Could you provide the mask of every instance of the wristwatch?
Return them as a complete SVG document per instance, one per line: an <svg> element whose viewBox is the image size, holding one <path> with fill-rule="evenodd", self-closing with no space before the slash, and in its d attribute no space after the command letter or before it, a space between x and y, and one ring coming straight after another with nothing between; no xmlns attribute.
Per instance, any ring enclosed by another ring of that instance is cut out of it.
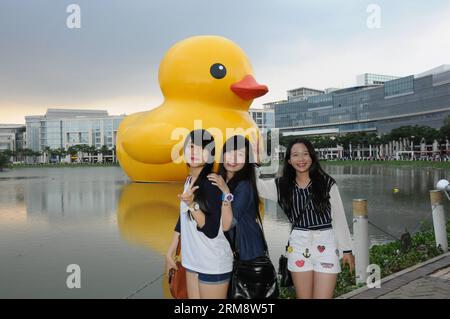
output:
<svg viewBox="0 0 450 319"><path fill-rule="evenodd" d="M232 202L234 199L234 195L232 193L228 193L226 194L222 194L222 201L227 202Z"/></svg>
<svg viewBox="0 0 450 319"><path fill-rule="evenodd" d="M188 206L188 211L190 211L192 213L200 209L200 207L198 203L196 201L195 203L194 201L193 206L192 208Z"/></svg>

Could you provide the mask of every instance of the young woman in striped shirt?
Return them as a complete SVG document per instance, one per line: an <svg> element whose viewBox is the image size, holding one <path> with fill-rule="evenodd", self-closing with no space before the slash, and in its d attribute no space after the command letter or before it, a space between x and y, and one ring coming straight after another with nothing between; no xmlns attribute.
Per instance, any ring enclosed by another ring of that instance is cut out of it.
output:
<svg viewBox="0 0 450 319"><path fill-rule="evenodd" d="M339 257L341 253L343 257L343 265L348 264L352 273L354 266L354 258L352 254L352 243L343 205L335 180L321 168L317 154L313 146L307 139L299 138L290 143L286 152L282 177L276 179L268 180L258 179L257 185L260 197L278 202L292 224L292 231L289 238L288 253L288 268L291 272L296 292L297 298L304 299L324 299L333 297L337 275L341 271Z"/></svg>

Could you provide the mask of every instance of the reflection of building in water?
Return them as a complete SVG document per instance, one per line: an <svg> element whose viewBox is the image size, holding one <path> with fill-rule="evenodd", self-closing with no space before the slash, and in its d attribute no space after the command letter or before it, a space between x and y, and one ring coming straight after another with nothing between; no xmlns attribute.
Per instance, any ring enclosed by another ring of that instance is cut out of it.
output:
<svg viewBox="0 0 450 319"><path fill-rule="evenodd" d="M23 194L20 192L24 189L19 186L13 186L10 181L6 181L0 184L0 225L9 225L13 224L24 223L27 221L27 217L26 208L24 203Z"/></svg>
<svg viewBox="0 0 450 319"><path fill-rule="evenodd" d="M121 185L113 180L104 180L100 181L90 180L75 180L73 176L63 180L55 180L50 182L46 181L38 186L36 183L27 183L24 192L27 211L28 215L47 215L49 221L59 219L70 220L79 219L83 221L87 219L93 219L110 216L115 213L118 195Z"/></svg>

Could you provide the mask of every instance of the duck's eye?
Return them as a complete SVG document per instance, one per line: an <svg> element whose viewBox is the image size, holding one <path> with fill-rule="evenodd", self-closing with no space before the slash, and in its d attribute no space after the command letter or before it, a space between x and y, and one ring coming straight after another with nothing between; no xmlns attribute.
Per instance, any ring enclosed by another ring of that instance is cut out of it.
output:
<svg viewBox="0 0 450 319"><path fill-rule="evenodd" d="M210 72L213 77L217 79L221 79L225 77L226 75L226 70L225 66L219 63L216 63L212 65L210 69Z"/></svg>

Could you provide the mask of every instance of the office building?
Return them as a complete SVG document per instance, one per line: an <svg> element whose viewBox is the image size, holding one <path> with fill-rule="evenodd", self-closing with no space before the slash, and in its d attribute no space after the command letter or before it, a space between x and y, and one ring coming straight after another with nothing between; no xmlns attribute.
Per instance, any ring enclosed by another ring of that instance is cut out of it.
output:
<svg viewBox="0 0 450 319"><path fill-rule="evenodd" d="M280 129L284 135L309 135L334 134L357 132L375 132L379 134L389 133L392 129L407 125L422 125L440 129L444 120L450 113L450 70L442 66L416 76L412 75L390 80L381 85L366 85L346 88L327 93L311 96L304 100L294 101L289 100L285 102L274 105L275 115L275 127Z"/></svg>

